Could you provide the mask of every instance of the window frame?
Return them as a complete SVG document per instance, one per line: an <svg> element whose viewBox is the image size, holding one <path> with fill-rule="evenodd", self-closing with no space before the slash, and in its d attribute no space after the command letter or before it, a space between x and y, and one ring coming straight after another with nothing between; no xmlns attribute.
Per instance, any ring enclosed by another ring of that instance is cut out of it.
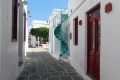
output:
<svg viewBox="0 0 120 80"><path fill-rule="evenodd" d="M75 17L73 21L74 23L74 45L77 46L78 46L78 17L79 16Z"/></svg>
<svg viewBox="0 0 120 80"><path fill-rule="evenodd" d="M18 0L12 0L12 34L11 38L12 42L17 42L17 23L18 19L17 21L18 18L18 14L17 16L18 12Z"/></svg>
<svg viewBox="0 0 120 80"><path fill-rule="evenodd" d="M24 41L26 41L26 22L27 18L26 17L26 13L24 11Z"/></svg>

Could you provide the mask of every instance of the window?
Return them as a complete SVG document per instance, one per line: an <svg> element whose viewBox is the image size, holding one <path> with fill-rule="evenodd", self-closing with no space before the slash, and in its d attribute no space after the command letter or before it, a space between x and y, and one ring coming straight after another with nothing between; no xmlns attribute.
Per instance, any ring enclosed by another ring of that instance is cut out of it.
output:
<svg viewBox="0 0 120 80"><path fill-rule="evenodd" d="M26 13L24 13L24 41L26 41Z"/></svg>
<svg viewBox="0 0 120 80"><path fill-rule="evenodd" d="M78 17L74 19L74 44L77 45L78 45Z"/></svg>
<svg viewBox="0 0 120 80"><path fill-rule="evenodd" d="M12 0L12 41L15 42L17 41L17 14L18 2L17 0Z"/></svg>
<svg viewBox="0 0 120 80"><path fill-rule="evenodd" d="M89 13L89 18L95 17L95 16L99 15L100 11L99 9L95 11L90 14Z"/></svg>

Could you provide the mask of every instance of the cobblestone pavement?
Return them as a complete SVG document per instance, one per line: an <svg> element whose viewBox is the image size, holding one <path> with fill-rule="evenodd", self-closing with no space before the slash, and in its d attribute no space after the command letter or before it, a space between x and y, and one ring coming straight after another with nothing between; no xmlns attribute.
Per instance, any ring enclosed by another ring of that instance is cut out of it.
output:
<svg viewBox="0 0 120 80"><path fill-rule="evenodd" d="M18 80L83 80L83 79L73 68L69 63L63 61L57 60L51 56L48 52L28 52L27 55L27 57L24 69L20 76L22 78Z"/></svg>

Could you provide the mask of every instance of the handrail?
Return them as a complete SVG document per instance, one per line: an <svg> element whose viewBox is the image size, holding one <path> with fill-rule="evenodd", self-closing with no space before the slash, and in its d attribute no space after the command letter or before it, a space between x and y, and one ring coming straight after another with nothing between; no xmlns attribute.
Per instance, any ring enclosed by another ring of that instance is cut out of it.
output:
<svg viewBox="0 0 120 80"><path fill-rule="evenodd" d="M63 54L67 53L68 49L68 34L62 31L61 27L62 29L61 25L62 27L62 23L68 18L68 15L67 14L63 15L65 14L62 15L62 10L60 15L60 13L55 16L53 20L53 29L55 29L54 33L56 37L60 40L61 44L61 52L60 56L65 55ZM66 18L66 16L67 16L67 17Z"/></svg>

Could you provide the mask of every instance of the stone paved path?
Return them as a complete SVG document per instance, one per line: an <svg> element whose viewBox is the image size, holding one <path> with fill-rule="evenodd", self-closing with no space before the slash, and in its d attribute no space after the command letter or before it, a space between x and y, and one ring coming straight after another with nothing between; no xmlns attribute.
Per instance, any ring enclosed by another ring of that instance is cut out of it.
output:
<svg viewBox="0 0 120 80"><path fill-rule="evenodd" d="M51 56L48 52L29 52L28 54L27 52L27 57L25 65L24 70L21 74L21 76L22 78L18 80L83 80L83 79L73 68L69 63L63 61L57 60Z"/></svg>

